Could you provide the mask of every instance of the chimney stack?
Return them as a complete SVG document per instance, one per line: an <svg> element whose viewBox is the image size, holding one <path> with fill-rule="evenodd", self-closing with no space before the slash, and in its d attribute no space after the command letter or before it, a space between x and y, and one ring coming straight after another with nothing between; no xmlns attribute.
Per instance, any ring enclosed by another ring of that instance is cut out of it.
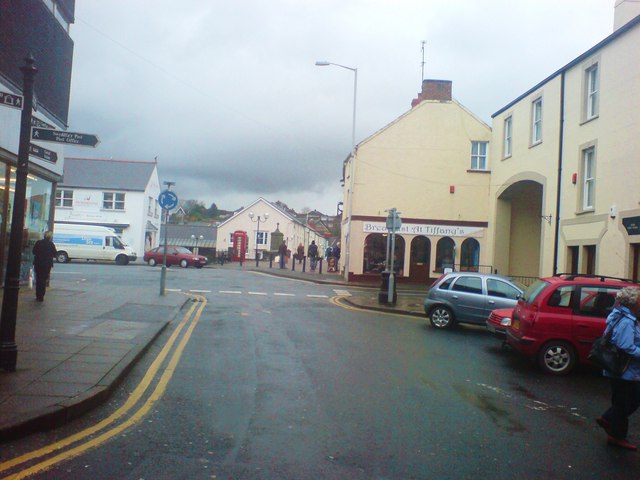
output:
<svg viewBox="0 0 640 480"><path fill-rule="evenodd" d="M417 95L419 96L411 101L411 106L414 107L425 100L444 102L451 101L452 99L452 81L446 80L425 79L422 83L422 91Z"/></svg>

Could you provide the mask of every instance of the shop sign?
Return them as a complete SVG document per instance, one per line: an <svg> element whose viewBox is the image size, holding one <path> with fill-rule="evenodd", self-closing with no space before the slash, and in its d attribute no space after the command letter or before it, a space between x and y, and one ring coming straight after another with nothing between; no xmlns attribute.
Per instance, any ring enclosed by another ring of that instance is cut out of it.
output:
<svg viewBox="0 0 640 480"><path fill-rule="evenodd" d="M640 235L640 216L636 216L634 217L630 217L622 219L622 223L626 230L628 235Z"/></svg>
<svg viewBox="0 0 640 480"><path fill-rule="evenodd" d="M482 237L484 233L484 227L475 227L451 225L414 224L413 224L402 224L397 233L402 234L434 236L465 237L473 236L476 237ZM388 231L386 223L382 222L363 222L363 233L387 233Z"/></svg>

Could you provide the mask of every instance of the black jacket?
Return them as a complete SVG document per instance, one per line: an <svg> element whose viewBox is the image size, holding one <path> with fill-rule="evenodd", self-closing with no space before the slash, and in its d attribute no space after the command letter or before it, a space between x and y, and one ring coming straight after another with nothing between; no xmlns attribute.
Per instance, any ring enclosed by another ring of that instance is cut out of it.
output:
<svg viewBox="0 0 640 480"><path fill-rule="evenodd" d="M53 260L57 255L57 251L53 241L46 239L41 239L36 242L33 248L32 252L34 255L33 265L37 270L51 269L53 265Z"/></svg>

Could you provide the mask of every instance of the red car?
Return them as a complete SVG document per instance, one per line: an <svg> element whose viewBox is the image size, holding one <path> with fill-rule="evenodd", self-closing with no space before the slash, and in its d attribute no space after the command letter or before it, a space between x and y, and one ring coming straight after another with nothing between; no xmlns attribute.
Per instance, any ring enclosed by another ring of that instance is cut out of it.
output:
<svg viewBox="0 0 640 480"><path fill-rule="evenodd" d="M511 320L513 311L513 308L505 308L503 309L497 309L492 311L486 322L487 330L492 334L500 338L505 338L507 330L511 324Z"/></svg>
<svg viewBox="0 0 640 480"><path fill-rule="evenodd" d="M197 268L201 268L208 264L207 258L201 255L195 254L186 248L178 246L167 246L166 264L167 266L176 265L186 268L189 266L193 266ZM163 263L164 250L165 246L160 246L145 252L143 259L151 266Z"/></svg>
<svg viewBox="0 0 640 480"><path fill-rule="evenodd" d="M616 293L622 288L628 286L638 286L629 280L603 276L559 274L555 276L540 279L527 288L513 311L512 320L507 332L506 342L516 350L536 360L541 368L548 373L556 375L567 375L579 363L589 363L587 357L594 340L603 334L606 324L606 318L614 306Z"/></svg>

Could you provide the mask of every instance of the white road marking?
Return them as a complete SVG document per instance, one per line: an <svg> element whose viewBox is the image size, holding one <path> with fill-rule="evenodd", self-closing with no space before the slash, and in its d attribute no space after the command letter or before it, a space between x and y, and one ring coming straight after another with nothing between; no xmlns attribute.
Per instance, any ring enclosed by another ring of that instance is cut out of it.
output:
<svg viewBox="0 0 640 480"><path fill-rule="evenodd" d="M308 294L307 297L312 298L328 298L328 296L326 295L316 295Z"/></svg>
<svg viewBox="0 0 640 480"><path fill-rule="evenodd" d="M352 296L348 290L336 289L334 289L334 291L337 295L342 296Z"/></svg>
<svg viewBox="0 0 640 480"><path fill-rule="evenodd" d="M193 290L189 290L189 292L196 293L210 293L213 291L209 290L203 290L191 289Z"/></svg>
<svg viewBox="0 0 640 480"><path fill-rule="evenodd" d="M169 291L176 292L180 292L183 290L181 289L175 289L167 288L164 290Z"/></svg>
<svg viewBox="0 0 640 480"><path fill-rule="evenodd" d="M274 296L287 296L294 297L295 295L296 294L288 293L276 293L278 292L274 293Z"/></svg>
<svg viewBox="0 0 640 480"><path fill-rule="evenodd" d="M239 291L230 291L222 290L218 292L222 294L240 294L243 292Z"/></svg>
<svg viewBox="0 0 640 480"><path fill-rule="evenodd" d="M263 292L246 292L250 295L254 295L267 296L267 293Z"/></svg>

